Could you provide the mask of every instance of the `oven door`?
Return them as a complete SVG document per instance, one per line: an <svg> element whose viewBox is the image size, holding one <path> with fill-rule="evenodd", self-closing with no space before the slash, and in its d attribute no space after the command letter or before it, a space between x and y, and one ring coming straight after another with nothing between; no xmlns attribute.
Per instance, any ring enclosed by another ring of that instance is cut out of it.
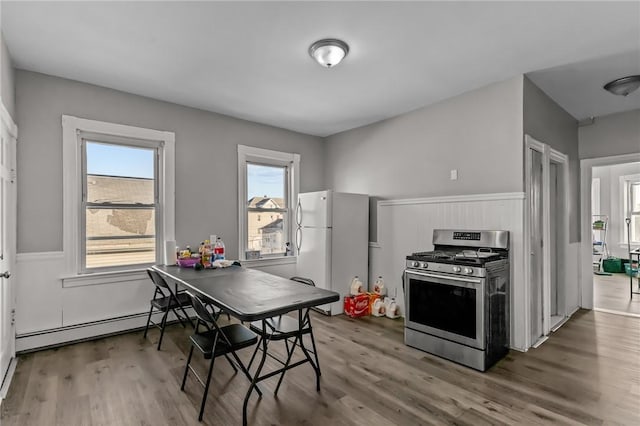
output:
<svg viewBox="0 0 640 426"><path fill-rule="evenodd" d="M405 270L405 291L406 301L405 326L409 328L479 349L485 349L484 310L485 278L453 276L421 271Z"/></svg>

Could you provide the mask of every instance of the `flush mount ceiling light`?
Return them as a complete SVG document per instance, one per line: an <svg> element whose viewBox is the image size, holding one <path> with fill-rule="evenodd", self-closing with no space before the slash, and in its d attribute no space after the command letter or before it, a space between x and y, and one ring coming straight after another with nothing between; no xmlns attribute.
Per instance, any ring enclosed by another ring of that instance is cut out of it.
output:
<svg viewBox="0 0 640 426"><path fill-rule="evenodd" d="M314 42L309 48L309 55L322 66L327 68L331 68L340 63L349 52L349 48L347 44L341 40L335 39L324 39Z"/></svg>
<svg viewBox="0 0 640 426"><path fill-rule="evenodd" d="M604 89L616 95L626 96L638 89L640 86L640 75L635 75L633 76L629 76L617 79L610 82L605 85Z"/></svg>

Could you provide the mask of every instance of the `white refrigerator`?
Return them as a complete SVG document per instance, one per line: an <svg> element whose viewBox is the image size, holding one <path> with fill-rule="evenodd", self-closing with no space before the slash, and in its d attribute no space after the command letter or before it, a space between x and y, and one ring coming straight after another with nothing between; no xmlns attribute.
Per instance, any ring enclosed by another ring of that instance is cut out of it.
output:
<svg viewBox="0 0 640 426"><path fill-rule="evenodd" d="M335 291L342 296L338 302L317 307L328 315L343 313L343 297L349 293L351 280L357 275L367 289L368 261L369 200L368 195L335 192L331 190L299 194L296 215L297 228L296 233L297 268L296 275L312 279L317 287Z"/></svg>

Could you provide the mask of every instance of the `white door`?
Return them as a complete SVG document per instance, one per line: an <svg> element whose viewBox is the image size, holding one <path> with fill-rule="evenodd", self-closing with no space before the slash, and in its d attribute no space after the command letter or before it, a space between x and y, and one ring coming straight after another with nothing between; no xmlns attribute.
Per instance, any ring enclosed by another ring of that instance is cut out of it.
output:
<svg viewBox="0 0 640 426"><path fill-rule="evenodd" d="M331 290L331 277L330 273L331 267L330 251L331 245L331 229L309 228L301 228L300 235L296 271L296 275L303 277L312 279L317 287ZM329 312L329 305L318 307Z"/></svg>
<svg viewBox="0 0 640 426"><path fill-rule="evenodd" d="M568 158L569 157L526 135L526 186L527 201L525 239L529 252L526 261L529 310L527 319L529 327L529 345L536 345L543 342L548 334L562 324L566 316L566 281L565 273L559 266L567 264L567 253L569 237L568 196Z"/></svg>
<svg viewBox="0 0 640 426"><path fill-rule="evenodd" d="M529 223L529 252L530 260L529 266L530 310L530 342L535 343L544 335L543 328L543 289L544 273L543 250L544 231L543 218L544 205L543 188L543 153L537 149L529 148L529 177L529 184L527 190L528 195Z"/></svg>
<svg viewBox="0 0 640 426"><path fill-rule="evenodd" d="M332 226L330 213L331 211L332 199L330 191L319 191L299 194L298 201L298 210L296 213L296 218L299 226L306 227L326 228Z"/></svg>
<svg viewBox="0 0 640 426"><path fill-rule="evenodd" d="M0 381L4 384L10 362L15 355L15 327L14 323L15 305L15 293L12 288L15 277L11 276L15 264L16 242L16 172L15 168L16 152L16 130L15 125L8 117L5 110L0 112L4 113L0 119ZM0 109L4 109L1 104Z"/></svg>

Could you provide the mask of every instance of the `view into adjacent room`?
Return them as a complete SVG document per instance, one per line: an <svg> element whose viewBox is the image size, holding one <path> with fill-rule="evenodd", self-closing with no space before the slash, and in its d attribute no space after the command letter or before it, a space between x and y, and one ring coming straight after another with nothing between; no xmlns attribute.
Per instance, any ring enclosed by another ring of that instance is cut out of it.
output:
<svg viewBox="0 0 640 426"><path fill-rule="evenodd" d="M640 162L629 163L592 167L592 229L594 284L594 308L602 310L631 314L640 315L640 295L630 293L630 286L638 292L638 256L631 256L633 263L629 263L630 251L640 247Z"/></svg>

